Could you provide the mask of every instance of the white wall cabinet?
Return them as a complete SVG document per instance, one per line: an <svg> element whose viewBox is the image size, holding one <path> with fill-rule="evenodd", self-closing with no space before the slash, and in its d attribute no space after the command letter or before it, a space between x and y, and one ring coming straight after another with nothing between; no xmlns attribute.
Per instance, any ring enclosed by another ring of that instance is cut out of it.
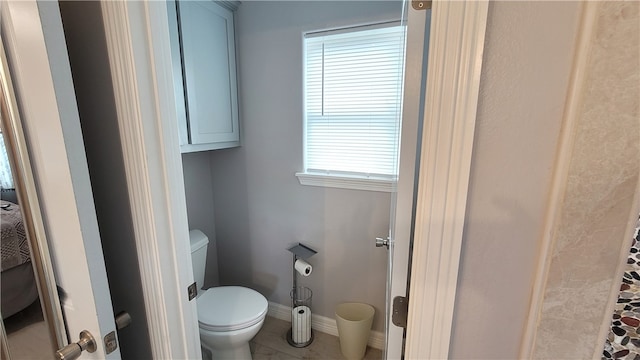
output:
<svg viewBox="0 0 640 360"><path fill-rule="evenodd" d="M181 153L219 149L239 146L240 135L239 131L235 47L233 15L232 11L212 1L180 1L176 2L170 1L168 5L176 102L176 108L179 120Z"/></svg>

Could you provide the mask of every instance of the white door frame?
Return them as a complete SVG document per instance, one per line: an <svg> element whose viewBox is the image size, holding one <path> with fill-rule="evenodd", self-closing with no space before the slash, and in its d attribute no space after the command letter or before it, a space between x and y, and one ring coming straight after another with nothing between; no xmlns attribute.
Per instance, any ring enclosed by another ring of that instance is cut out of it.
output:
<svg viewBox="0 0 640 360"><path fill-rule="evenodd" d="M154 358L200 358L196 308L187 298L186 286L193 281L190 263L186 210L173 90L170 48L165 2L116 2L104 1L102 5L126 169L149 326ZM405 353L406 358L447 358L448 354L469 176L488 5L487 1L459 2L435 1L433 7L425 93L413 94L424 98L424 126L420 159L416 217L410 287L409 320Z"/></svg>
<svg viewBox="0 0 640 360"><path fill-rule="evenodd" d="M423 132L419 168L419 176L409 298L409 310L405 356L410 359L417 358L443 359L448 357L466 206L484 42L488 8L488 1L433 1L426 84L424 99Z"/></svg>
<svg viewBox="0 0 640 360"><path fill-rule="evenodd" d="M184 186L174 99L172 68L166 5L163 1L103 1L101 4L111 71L131 209L152 352L155 359L201 359L196 303L188 299L187 287L193 283Z"/></svg>

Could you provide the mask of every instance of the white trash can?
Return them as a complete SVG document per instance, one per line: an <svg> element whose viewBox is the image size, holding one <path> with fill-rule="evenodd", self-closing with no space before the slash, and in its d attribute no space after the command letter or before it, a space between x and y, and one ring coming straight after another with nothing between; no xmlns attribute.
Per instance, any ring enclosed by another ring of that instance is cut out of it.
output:
<svg viewBox="0 0 640 360"><path fill-rule="evenodd" d="M362 303L342 303L337 306L335 312L342 355L347 359L352 360L359 360L363 358L365 353L375 312L375 309L370 305Z"/></svg>

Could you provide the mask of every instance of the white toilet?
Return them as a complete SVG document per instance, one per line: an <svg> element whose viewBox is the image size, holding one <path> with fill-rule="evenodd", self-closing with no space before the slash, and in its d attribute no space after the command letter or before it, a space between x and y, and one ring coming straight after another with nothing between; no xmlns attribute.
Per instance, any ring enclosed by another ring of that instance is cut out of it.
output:
<svg viewBox="0 0 640 360"><path fill-rule="evenodd" d="M201 289L204 279L208 241L207 236L199 230L191 230L190 239L194 276L198 288L197 303L200 338L202 347L211 353L212 359L251 359L249 342L258 332L262 326L267 312L268 304L266 298L255 290L238 286L229 286L213 287L206 290Z"/></svg>

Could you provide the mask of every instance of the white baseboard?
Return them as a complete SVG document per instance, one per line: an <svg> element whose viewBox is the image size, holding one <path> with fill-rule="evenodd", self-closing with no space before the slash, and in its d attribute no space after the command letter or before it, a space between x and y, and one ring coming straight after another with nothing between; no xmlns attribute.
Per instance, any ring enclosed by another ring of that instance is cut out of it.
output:
<svg viewBox="0 0 640 360"><path fill-rule="evenodd" d="M334 336L338 336L337 324L335 319L322 316L316 314L312 314L312 329L321 332ZM268 311L267 315L282 320L290 322L291 320L291 307L272 302L268 302ZM368 343L370 347L382 350L384 349L385 341L385 337L383 332L375 331L371 330L370 337Z"/></svg>

